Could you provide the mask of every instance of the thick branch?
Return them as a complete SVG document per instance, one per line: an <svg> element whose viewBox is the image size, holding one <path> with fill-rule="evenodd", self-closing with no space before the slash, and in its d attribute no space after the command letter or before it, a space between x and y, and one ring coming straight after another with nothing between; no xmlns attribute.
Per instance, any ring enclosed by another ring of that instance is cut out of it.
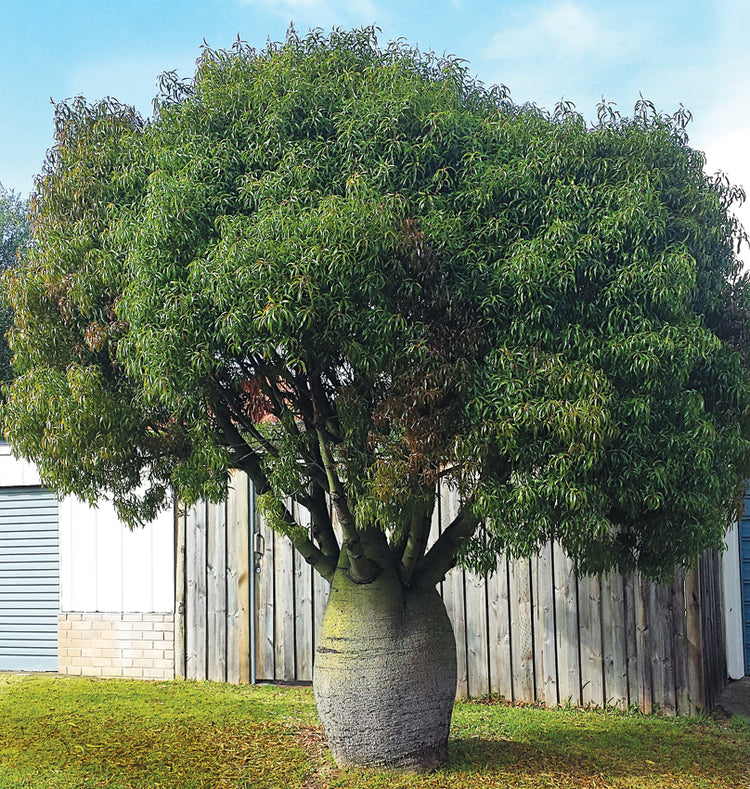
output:
<svg viewBox="0 0 750 789"><path fill-rule="evenodd" d="M323 577L330 582L335 572L337 562L317 548L307 535L305 528L298 523L288 508L280 500L274 503L279 509L286 526L284 531L291 540L295 548L305 560L309 564Z"/></svg>
<svg viewBox="0 0 750 789"><path fill-rule="evenodd" d="M222 402L216 402L214 412L217 423L230 453L232 463L235 468L245 471L253 482L258 495L262 495L270 489L268 480L262 468L259 456L248 444L230 418L226 405Z"/></svg>
<svg viewBox="0 0 750 789"><path fill-rule="evenodd" d="M376 578L380 570L377 564L365 556L363 545L353 517L348 506L346 492L343 485L336 472L334 460L322 430L318 430L318 436L321 456L328 479L329 493L341 527L343 536L343 544L349 559L349 577L356 583L363 584L368 583Z"/></svg>
<svg viewBox="0 0 750 789"><path fill-rule="evenodd" d="M338 443L342 440L339 427L338 417L330 401L325 392L325 388L319 375L310 375L310 383L312 398L312 402L317 419L316 426L325 429L326 436L328 440Z"/></svg>
<svg viewBox="0 0 750 789"><path fill-rule="evenodd" d="M402 581L406 584L410 583L417 564L423 557L426 547L430 529L432 515L435 504L435 498L434 494L413 502L410 527L405 546L401 557L400 574Z"/></svg>
<svg viewBox="0 0 750 789"><path fill-rule="evenodd" d="M455 566L459 550L473 534L481 521L472 512L471 501L467 501L461 508L456 518L446 529L416 567L412 579L414 585L431 588L444 579L447 572Z"/></svg>
<svg viewBox="0 0 750 789"><path fill-rule="evenodd" d="M297 500L310 512L312 524L313 537L320 547L323 553L335 563L338 561L340 549L333 527L329 506L325 495L325 491L316 484L311 484L310 493L303 496L297 496Z"/></svg>

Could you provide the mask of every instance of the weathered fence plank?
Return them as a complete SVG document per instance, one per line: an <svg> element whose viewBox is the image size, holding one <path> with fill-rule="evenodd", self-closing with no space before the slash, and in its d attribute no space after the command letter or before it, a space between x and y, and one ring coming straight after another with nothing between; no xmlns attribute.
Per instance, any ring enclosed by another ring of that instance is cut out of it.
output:
<svg viewBox="0 0 750 789"><path fill-rule="evenodd" d="M276 650L275 645L276 636L275 621L275 586L274 559L275 535L259 512L258 515L258 532L262 548L259 563L259 570L254 577L256 609L255 613L256 625L255 639L256 659L256 679L270 681L276 680L275 659Z"/></svg>
<svg viewBox="0 0 750 789"><path fill-rule="evenodd" d="M601 578L602 655L604 662L604 697L607 704L626 710L629 705L626 658L624 602L624 586L623 577L615 572Z"/></svg>
<svg viewBox="0 0 750 789"><path fill-rule="evenodd" d="M248 502L248 481L245 474L233 473L230 483L231 493L228 497L226 522L227 532L227 682L245 684L250 682L250 560Z"/></svg>
<svg viewBox="0 0 750 789"><path fill-rule="evenodd" d="M581 704L581 681L580 676L577 583L572 560L568 558L558 543L553 548L554 570L554 585L556 620L556 650L558 662L558 680L559 684L558 695L560 704L577 706Z"/></svg>
<svg viewBox="0 0 750 789"><path fill-rule="evenodd" d="M212 504L207 505L207 621L208 625L207 646L208 678L213 681L226 681L227 609L227 591L226 584L227 572L226 549L226 509L224 504Z"/></svg>
<svg viewBox="0 0 750 789"><path fill-rule="evenodd" d="M537 700L550 707L558 706L559 701L558 692L555 626L553 554L551 544L547 544L542 549L539 555L532 560L531 571L533 582L533 623L535 638L535 683Z"/></svg>
<svg viewBox="0 0 750 789"><path fill-rule="evenodd" d="M652 692L651 661L651 621L648 615L647 602L650 584L639 577L635 585L636 643L637 653L638 687L635 702L641 711L648 713L652 712L653 705Z"/></svg>
<svg viewBox="0 0 750 789"><path fill-rule="evenodd" d="M509 563L509 601L510 601L512 673L513 700L518 701L535 698L534 671L534 641L531 590L531 577L529 560L524 559Z"/></svg>
<svg viewBox="0 0 750 789"><path fill-rule="evenodd" d="M487 589L484 577L471 573L466 573L465 584L466 642L468 685L468 695L472 697L478 697L490 694L488 626L487 615Z"/></svg>
<svg viewBox="0 0 750 789"><path fill-rule="evenodd" d="M601 706L605 703L603 677L603 663L601 629L601 586L599 577L585 577L580 579L578 584L579 600L579 629L581 664L582 701L584 705Z"/></svg>
<svg viewBox="0 0 750 789"><path fill-rule="evenodd" d="M207 674L207 585L206 570L207 566L206 543L206 504L198 504L187 511L186 541L188 571L187 584L186 636L186 675L188 679L204 679Z"/></svg>
<svg viewBox="0 0 750 789"><path fill-rule="evenodd" d="M311 681L313 668L314 638L313 616L314 610L312 569L302 556L295 551L293 560L295 608L293 612L295 656L294 678L303 681ZM308 513L302 508L297 507L298 521L307 528L310 524L310 518Z"/></svg>
<svg viewBox="0 0 750 789"><path fill-rule="evenodd" d="M489 667L491 692L509 700L513 697L511 669L510 615L508 597L508 562L504 557L499 560L496 572L487 578L489 653Z"/></svg>

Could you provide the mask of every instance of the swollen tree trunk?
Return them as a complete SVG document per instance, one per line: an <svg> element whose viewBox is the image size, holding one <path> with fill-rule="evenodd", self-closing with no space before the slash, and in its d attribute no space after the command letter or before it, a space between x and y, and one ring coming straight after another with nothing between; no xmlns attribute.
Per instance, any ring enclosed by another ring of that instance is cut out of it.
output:
<svg viewBox="0 0 750 789"><path fill-rule="evenodd" d="M455 639L443 602L435 590L404 588L396 575L385 573L369 584L354 584L343 570L335 574L317 645L313 681L318 711L332 753L339 766L365 766L426 771L440 766L445 760L457 679Z"/></svg>

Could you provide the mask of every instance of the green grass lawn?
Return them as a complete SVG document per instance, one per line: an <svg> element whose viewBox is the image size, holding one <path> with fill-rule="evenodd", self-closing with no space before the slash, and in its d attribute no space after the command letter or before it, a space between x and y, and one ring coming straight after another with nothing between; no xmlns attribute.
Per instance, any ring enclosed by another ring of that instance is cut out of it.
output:
<svg viewBox="0 0 750 789"><path fill-rule="evenodd" d="M750 787L750 721L741 717L723 721L708 719L671 719L608 711L548 710L495 703L465 702L456 704L447 767L429 776L387 775L336 769L325 746L310 688L241 687L209 683L94 680L41 676L1 675L0 680L0 789L158 789L237 788L364 789L412 787L610 787L655 788Z"/></svg>

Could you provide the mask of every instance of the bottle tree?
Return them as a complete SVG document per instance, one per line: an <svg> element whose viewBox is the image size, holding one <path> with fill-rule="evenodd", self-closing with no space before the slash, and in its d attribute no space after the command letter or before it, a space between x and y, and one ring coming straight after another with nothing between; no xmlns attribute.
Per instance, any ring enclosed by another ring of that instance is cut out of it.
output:
<svg viewBox="0 0 750 789"><path fill-rule="evenodd" d="M739 229L728 208L740 194L724 181L704 175L704 157L687 145L684 110L666 117L642 100L628 119L603 104L593 125L563 103L552 113L512 103L505 89L475 83L460 62L422 54L401 42L380 48L371 29L296 36L257 52L239 41L229 51L204 50L191 80L164 75L152 120L110 99L91 104L80 98L57 106L56 135L33 199L33 243L26 263L7 279L16 319L12 337L16 378L6 391L5 432L17 452L37 463L45 483L93 502L106 492L129 522L148 519L175 494L185 502L224 496L228 469L243 469L254 482L267 517L332 586L316 654L314 685L323 726L338 763L429 768L444 761L456 679L455 642L436 585L458 561L487 571L501 552L529 556L550 539L559 540L582 572L635 569L656 578L721 543L749 469L748 287L736 257ZM437 483L456 489L461 508L436 542L427 545ZM309 513L309 526L293 519L290 497Z"/></svg>

